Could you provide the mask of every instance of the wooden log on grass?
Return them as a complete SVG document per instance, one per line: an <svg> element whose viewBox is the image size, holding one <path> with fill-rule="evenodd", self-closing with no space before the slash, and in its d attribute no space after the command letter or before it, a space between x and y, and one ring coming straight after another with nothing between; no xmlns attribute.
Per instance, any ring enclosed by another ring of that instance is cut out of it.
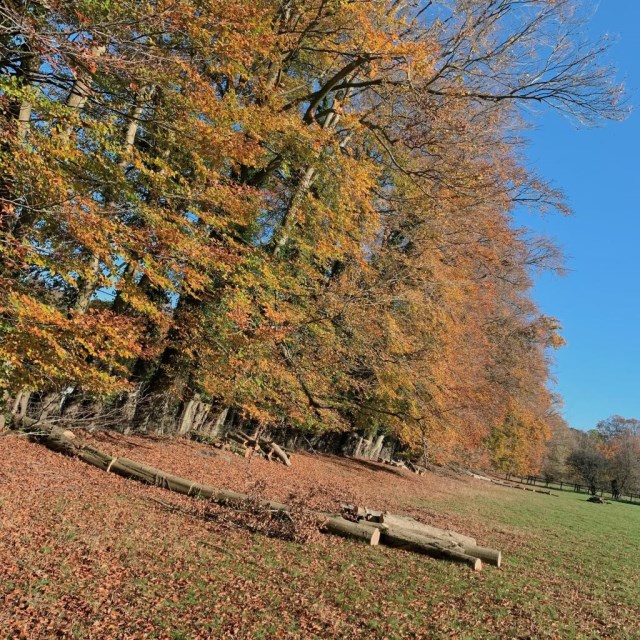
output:
<svg viewBox="0 0 640 640"><path fill-rule="evenodd" d="M476 546L474 539L423 524L409 518L384 514L385 522L354 522L338 516L315 513L319 526L329 533L365 542L370 545L376 545L382 540L386 545L404 548L433 557L466 564L477 572L482 568L482 556L488 561L499 565L501 557L498 551ZM107 472L115 473L123 477L158 486L180 494L208 499L221 504L243 507L251 500L249 496L236 492L218 489L210 485L199 483L123 457L112 456L80 441L71 432L45 426L39 428L35 427L31 437L49 448L64 454L78 457L86 463ZM274 501L261 501L260 505L272 511L289 511L288 506ZM400 526L391 526L391 523L409 524L413 529ZM425 532L435 533L439 535L425 535Z"/></svg>
<svg viewBox="0 0 640 640"><path fill-rule="evenodd" d="M179 494L211 500L217 503L238 506L246 503L249 499L248 495L228 490L219 489L210 485L195 482L144 464L125 458L111 456L90 446L85 446L76 451L76 455L85 462L101 469L124 477L160 487ZM262 501L261 505L273 511L288 511L288 505L273 501Z"/></svg>
<svg viewBox="0 0 640 640"><path fill-rule="evenodd" d="M482 567L482 559L467 554L459 545L441 540L424 536L409 530L392 527L381 530L380 541L385 545L408 550L436 558L464 564L470 567L475 571L480 571Z"/></svg>
<svg viewBox="0 0 640 640"><path fill-rule="evenodd" d="M114 473L123 477L154 485L184 495L207 499L220 504L241 507L251 501L248 495L232 491L219 489L207 484L199 483L123 457L112 456L91 446L83 444L75 439L73 433L60 429L44 426L32 433L32 438L47 447L57 452L77 457L86 463L107 472ZM351 522L330 514L316 513L318 524L329 533L361 541L373 546L378 544L381 531L369 525ZM261 501L260 505L271 511L290 511L287 505L273 501ZM32 428L35 421L31 421Z"/></svg>
<svg viewBox="0 0 640 640"><path fill-rule="evenodd" d="M470 541L474 539L457 534L461 538L457 540L449 536L442 536L437 533L442 530L424 525L424 529L408 529L401 527L394 527L395 532L401 531L408 536L419 536L425 540L422 541L444 546L451 549L460 551L468 555L479 559L486 563L499 568L501 565L502 556L501 551L493 548L479 546L473 542L463 542L465 538ZM369 525L379 528L383 537L385 532L390 529L389 524L381 523L369 522Z"/></svg>
<svg viewBox="0 0 640 640"><path fill-rule="evenodd" d="M372 546L375 546L379 544L381 534L380 529L366 524L357 523L343 518L339 516L327 516L323 514L319 516L318 521L322 529L336 535L363 541Z"/></svg>
<svg viewBox="0 0 640 640"><path fill-rule="evenodd" d="M478 558L484 562L500 569L502 557L501 551L496 549L474 545L462 545L461 548L465 554Z"/></svg>
<svg viewBox="0 0 640 640"><path fill-rule="evenodd" d="M425 524L407 516L402 516L386 513L383 516L382 523L391 528L403 529L426 537L439 539L463 545L476 546L476 539L452 531L442 529Z"/></svg>

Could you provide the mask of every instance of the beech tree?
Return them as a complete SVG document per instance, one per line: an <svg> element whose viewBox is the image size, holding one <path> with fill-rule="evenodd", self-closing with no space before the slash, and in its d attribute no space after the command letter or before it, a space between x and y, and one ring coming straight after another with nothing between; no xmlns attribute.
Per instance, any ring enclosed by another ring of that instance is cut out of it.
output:
<svg viewBox="0 0 640 640"><path fill-rule="evenodd" d="M454 458L470 448L487 452L488 437L509 425L522 453L519 464L534 468L547 435L553 400L546 387L549 350L561 345L558 322L541 314L530 299L531 274L538 268L559 268L558 252L547 242L513 226L512 211L518 205L566 211L561 195L523 164L519 134L534 105L555 109L584 124L623 117L622 93L604 59L605 45L583 41L576 0L353 1L317 0L98 2L11 0L0 4L1 224L0 235L0 382L8 409L71 415L80 406L95 412L116 410L136 428L169 432L193 428L193 407L203 405L202 423L230 415L274 428L359 429L389 433L438 461Z"/></svg>

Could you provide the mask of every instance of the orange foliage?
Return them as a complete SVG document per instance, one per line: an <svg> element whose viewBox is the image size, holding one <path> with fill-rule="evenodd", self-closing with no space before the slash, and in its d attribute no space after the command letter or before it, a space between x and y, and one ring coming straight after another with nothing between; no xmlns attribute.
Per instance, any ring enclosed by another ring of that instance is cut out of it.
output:
<svg viewBox="0 0 640 640"><path fill-rule="evenodd" d="M1 77L0 281L6 294L0 308L0 373L4 390L54 391L70 385L91 395L109 396L137 386L140 395L162 395L162 421L174 419L182 404L196 394L262 424L387 432L439 462L483 452L495 432L517 424L520 468L535 468L551 405L546 351L561 344L555 321L540 314L529 298L531 269L559 266L554 248L513 227L511 212L519 201L563 211L562 197L524 167L519 154L517 105L533 99L582 119L621 116L618 88L609 86L607 70L564 35L573 31L562 2L504 0L500 16L487 15L480 3L464 3L450 14L427 3L331 0L238 2L98 3L87 0L8 16L20 34L8 35ZM553 31L567 46L541 58L535 38Z"/></svg>

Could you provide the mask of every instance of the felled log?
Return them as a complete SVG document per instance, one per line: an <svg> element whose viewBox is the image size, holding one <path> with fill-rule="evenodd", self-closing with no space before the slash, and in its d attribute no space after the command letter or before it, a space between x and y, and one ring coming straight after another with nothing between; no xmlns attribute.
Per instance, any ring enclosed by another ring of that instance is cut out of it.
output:
<svg viewBox="0 0 640 640"><path fill-rule="evenodd" d="M497 479L481 475L466 470L466 474L476 479L489 482L497 485L515 489L522 490L558 497L558 494L554 494L549 490L532 487L523 486Z"/></svg>
<svg viewBox="0 0 640 640"><path fill-rule="evenodd" d="M416 464L409 460L406 461L406 466L412 471L417 474L421 476L425 474L427 470L426 468Z"/></svg>
<svg viewBox="0 0 640 640"><path fill-rule="evenodd" d="M86 463L105 471L115 473L123 477L158 486L179 494L207 499L220 504L242 507L251 499L248 495L228 490L222 490L207 484L199 483L123 457L112 456L91 446L84 444L75 438L74 433L61 429L44 426L34 431L32 439L57 452L77 457ZM316 513L317 522L325 532L365 542L373 547L379 543L380 531L370 525L351 522L330 514ZM290 511L287 505L274 501L261 501L260 505L272 511ZM35 421L30 421L32 427Z"/></svg>
<svg viewBox="0 0 640 640"><path fill-rule="evenodd" d="M396 515L385 513L383 517L383 526L399 529L412 533L441 541L446 544L454 544L458 546L460 550L466 554L480 559L494 566L501 567L501 551L486 547L478 546L475 539L453 531L437 528L420 522L410 517Z"/></svg>
<svg viewBox="0 0 640 640"><path fill-rule="evenodd" d="M352 505L343 505L343 512L347 518L358 520L363 522L367 520L367 515L376 513L381 515L381 518L370 517L368 524L380 529L384 540L384 532L390 529L404 532L409 536L420 536L423 542L434 544L478 558L487 563L497 567L501 567L501 551L486 547L478 546L475 539L456 532L442 529L421 523L413 518L386 513L374 512L364 507L356 507Z"/></svg>
<svg viewBox="0 0 640 640"><path fill-rule="evenodd" d="M381 533L379 529L368 525L354 522L343 518L339 516L327 517L323 515L318 518L321 529L325 529L331 533L341 536L361 540L372 546L378 545Z"/></svg>
<svg viewBox="0 0 640 640"><path fill-rule="evenodd" d="M89 446L83 446L76 450L75 454L83 461L105 471L115 473L123 477L154 485L184 495L208 499L218 503L238 506L244 503L249 499L248 495L232 491L219 489L210 485L196 482L168 473L156 468L125 458L115 457ZM273 501L263 501L262 505L274 511L287 511L289 506ZM47 440L42 443L48 445Z"/></svg>
<svg viewBox="0 0 640 640"><path fill-rule="evenodd" d="M456 532L450 531L427 525L407 516L402 516L385 513L382 520L383 524L390 528L403 529L428 538L434 538L463 545L474 546L477 544L475 539Z"/></svg>
<svg viewBox="0 0 640 640"><path fill-rule="evenodd" d="M435 538L430 538L410 530L395 527L381 528L381 542L386 545L404 549L427 555L431 557L465 564L475 571L480 571L482 567L482 559L466 554L455 542L448 542Z"/></svg>
<svg viewBox="0 0 640 640"><path fill-rule="evenodd" d="M240 433L236 432L229 432L226 436L227 440L234 441L241 445L245 446L250 442L249 438Z"/></svg>
<svg viewBox="0 0 640 640"><path fill-rule="evenodd" d="M392 528L388 525L383 523L367 523L380 529L383 543L384 543L384 533L390 529L397 532L400 531L405 533L409 536L415 536L420 538L427 543L436 544L453 550L462 552L467 555L472 556L498 568L501 567L502 555L500 550L457 541L450 537L442 537L431 534L426 535L414 529Z"/></svg>
<svg viewBox="0 0 640 640"><path fill-rule="evenodd" d="M284 451L280 446L273 442L270 442L268 446L270 447L273 452L287 467L291 466L291 462L288 455Z"/></svg>
<svg viewBox="0 0 640 640"><path fill-rule="evenodd" d="M286 466L291 466L291 456L280 446L271 440L258 436L250 436L239 430L226 435L233 449L234 443L238 443L242 448L242 454L246 457L250 456L254 452L270 461L274 456L280 460Z"/></svg>
<svg viewBox="0 0 640 640"><path fill-rule="evenodd" d="M466 545L464 544L460 546L464 552L468 555L478 558L487 563L498 568L501 566L502 555L500 550L474 545Z"/></svg>

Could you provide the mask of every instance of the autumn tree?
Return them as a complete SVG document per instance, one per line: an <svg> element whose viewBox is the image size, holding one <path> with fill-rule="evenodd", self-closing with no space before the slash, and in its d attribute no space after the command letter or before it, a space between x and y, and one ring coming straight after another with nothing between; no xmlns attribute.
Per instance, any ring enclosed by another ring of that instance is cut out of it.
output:
<svg viewBox="0 0 640 640"><path fill-rule="evenodd" d="M614 479L620 492L626 491L635 492L640 489L640 420L633 418L626 418L616 415L598 423L596 429L603 442L602 449L607 459L608 473L613 482Z"/></svg>
<svg viewBox="0 0 640 640"><path fill-rule="evenodd" d="M596 495L597 491L605 488L607 463L605 456L596 446L584 446L571 452L567 459L567 463L587 486L591 495Z"/></svg>
<svg viewBox="0 0 640 640"><path fill-rule="evenodd" d="M525 166L520 154L525 108L541 104L586 124L622 117L621 94L603 60L603 45L582 40L575 0L466 0L462 2L309 0L122 2L2 2L0 13L1 222L0 227L0 381L9 405L31 394L30 411L46 415L90 403L93 411L117 408L135 428L169 432L190 428L187 407L203 402L212 420L229 412L256 425L372 430L392 435L440 462L463 456L470 448L501 458L485 444L499 432L515 439L521 469L538 466L554 402L546 387L549 350L561 345L558 322L541 314L529 298L533 271L560 267L556 250L546 241L514 227L512 213L518 205L565 211L561 196Z"/></svg>
<svg viewBox="0 0 640 640"><path fill-rule="evenodd" d="M544 458L541 469L542 475L547 482L556 482L570 479L570 471L566 463L568 456L578 445L578 439L579 435L575 429L571 429L565 420L557 413L553 418L549 420L551 432L551 437L547 445Z"/></svg>

